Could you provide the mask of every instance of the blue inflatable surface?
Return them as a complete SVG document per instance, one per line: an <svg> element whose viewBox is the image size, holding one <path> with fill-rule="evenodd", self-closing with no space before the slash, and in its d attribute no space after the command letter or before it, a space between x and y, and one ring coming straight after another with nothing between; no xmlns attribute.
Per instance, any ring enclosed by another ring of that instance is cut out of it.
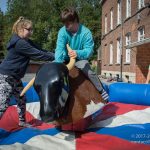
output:
<svg viewBox="0 0 150 150"><path fill-rule="evenodd" d="M109 86L109 97L110 95L109 101L112 102L118 102L131 104L146 105L150 105L150 84L138 84L122 83L114 83Z"/></svg>
<svg viewBox="0 0 150 150"><path fill-rule="evenodd" d="M40 106L39 98L36 92L32 86L26 93L27 100L26 115L26 121L34 126L31 128L26 127L21 129L18 125L18 115L17 111L16 106L10 106L4 114L0 122L0 150L38 149L44 149L42 150L53 149L69 150L72 149L78 150L81 149L96 149L119 150L134 150L132 149L141 150L150 150L150 118L149 120L150 112L150 85L142 84L116 83L104 87L108 93L109 90L110 102L97 112L93 114L91 126L86 130L84 132L66 131L65 132L61 130L53 124L47 124L39 120L39 116ZM15 100L13 99L12 103L15 103ZM82 122L84 127L85 121ZM82 128L82 124L78 127ZM89 116L86 118L90 119ZM26 83L23 84L26 85Z"/></svg>
<svg viewBox="0 0 150 150"><path fill-rule="evenodd" d="M124 83L116 82L118 83L113 83L108 86L108 85L103 84L104 87L107 92L108 92L109 96L109 102L117 102L130 104L145 105L150 106L150 84L142 84ZM35 90L33 86L32 86L26 93L27 102L29 103L33 102L37 102L39 101L39 97ZM12 98L11 102L10 100L10 105L12 105L16 104L15 98ZM24 86L27 84L25 81Z"/></svg>

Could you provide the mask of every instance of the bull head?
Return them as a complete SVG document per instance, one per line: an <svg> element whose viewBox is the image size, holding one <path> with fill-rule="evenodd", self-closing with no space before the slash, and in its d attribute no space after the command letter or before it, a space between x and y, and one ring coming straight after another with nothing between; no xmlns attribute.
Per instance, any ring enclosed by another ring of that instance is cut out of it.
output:
<svg viewBox="0 0 150 150"><path fill-rule="evenodd" d="M34 83L34 87L38 94L40 98L40 113L41 119L45 122L49 122L54 120L60 117L60 116L63 112L63 109L65 105L66 101L68 97L68 86L69 88L68 81L68 70L66 66L64 64L60 63L48 63L46 64L45 64L41 67L36 76Z"/></svg>
<svg viewBox="0 0 150 150"><path fill-rule="evenodd" d="M28 89L34 84L34 87L38 94L40 98L40 115L41 119L45 122L49 122L59 118L62 113L63 109L62 109L64 106L68 97L68 89L67 89L69 85L68 84L68 70L71 70L73 67L75 63L75 59L74 58L70 58L70 61L68 65L64 65L63 63L59 63L53 62L45 64L42 66L36 75L27 85L23 90L20 96L23 96ZM68 51L72 49L70 48L68 44L67 47Z"/></svg>

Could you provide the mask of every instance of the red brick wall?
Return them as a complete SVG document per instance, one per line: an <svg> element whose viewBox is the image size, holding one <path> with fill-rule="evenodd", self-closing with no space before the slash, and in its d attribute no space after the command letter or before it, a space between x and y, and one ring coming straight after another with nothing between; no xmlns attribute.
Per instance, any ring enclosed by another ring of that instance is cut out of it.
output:
<svg viewBox="0 0 150 150"><path fill-rule="evenodd" d="M148 44L142 45L138 47L137 48L137 60L136 65L137 63L136 70L136 83L145 83L147 74L148 72L148 67L150 64L150 43Z"/></svg>
<svg viewBox="0 0 150 150"><path fill-rule="evenodd" d="M138 9L138 0L132 0L131 9L131 17L127 19L126 18L126 0L122 0L122 13L123 23L123 27L120 26L122 25L117 26L117 0L105 0L102 6L102 35L101 48L102 46L101 54L102 64L101 68L102 70L113 71L120 71L121 66L117 64L116 65L117 45L117 38L122 36L120 35L123 34L123 52L122 50L123 58L123 72L127 72L136 73L138 72L138 69L136 68L139 57L137 57L137 48L135 47L131 49L131 63L129 64L125 64L125 54L126 50L124 46L125 46L125 35L129 32L131 32L131 43L136 42L138 39L138 29L140 26L144 26L145 30L145 38L150 38L150 9L146 8L140 11ZM114 50L113 59L113 64L109 66L109 56L110 58L109 51L109 46L112 41L113 43L113 52ZM110 11L112 7L113 9L113 29L114 30L110 31ZM108 25L107 29L108 33L106 35L104 34L105 20L105 15L107 14ZM145 52L141 57L146 57L146 56ZM145 4L149 2L149 0L145 0ZM140 17L140 18L139 22L138 20L138 13ZM144 72L144 76L145 78L145 74ZM136 81L140 82L139 80ZM144 78L142 81L143 82Z"/></svg>

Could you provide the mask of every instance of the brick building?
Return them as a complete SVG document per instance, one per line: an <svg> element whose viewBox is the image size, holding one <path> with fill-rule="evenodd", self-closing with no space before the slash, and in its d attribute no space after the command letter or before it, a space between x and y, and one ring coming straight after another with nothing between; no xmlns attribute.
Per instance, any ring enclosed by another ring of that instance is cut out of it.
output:
<svg viewBox="0 0 150 150"><path fill-rule="evenodd" d="M100 3L102 7L102 29L101 48L100 52L101 58L101 74L107 77L111 77L118 76L125 81L130 81L134 83L143 83L145 82L149 64L150 64L150 0L101 0Z"/></svg>

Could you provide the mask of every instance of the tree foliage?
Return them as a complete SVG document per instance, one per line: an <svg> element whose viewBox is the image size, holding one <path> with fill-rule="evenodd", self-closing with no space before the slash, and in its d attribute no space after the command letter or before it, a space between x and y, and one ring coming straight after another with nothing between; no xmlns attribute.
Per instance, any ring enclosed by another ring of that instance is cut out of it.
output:
<svg viewBox="0 0 150 150"><path fill-rule="evenodd" d="M99 0L64 0L66 1L58 0L8 0L7 5L7 10L5 14L4 15L4 32L3 45L5 46L9 39L11 35L11 30L13 23L20 17L18 16L23 16L27 18L32 20L34 24L34 33L32 39L40 46L45 49L47 49L51 51L54 51L56 44L57 35L59 30L62 25L60 18L60 14L62 10L66 7L70 6L75 7L78 13L80 18L80 22L89 28L92 32L94 38L95 46L95 53L98 46L99 48L100 42L100 19L101 15L100 10Z"/></svg>
<svg viewBox="0 0 150 150"><path fill-rule="evenodd" d="M0 8L0 37L2 37L3 31L3 13Z"/></svg>
<svg viewBox="0 0 150 150"><path fill-rule="evenodd" d="M3 45L2 40L3 42L3 38L4 32L3 34L4 28L4 18L3 13L0 8L0 59L3 59L3 54L4 56L2 49L3 51Z"/></svg>

